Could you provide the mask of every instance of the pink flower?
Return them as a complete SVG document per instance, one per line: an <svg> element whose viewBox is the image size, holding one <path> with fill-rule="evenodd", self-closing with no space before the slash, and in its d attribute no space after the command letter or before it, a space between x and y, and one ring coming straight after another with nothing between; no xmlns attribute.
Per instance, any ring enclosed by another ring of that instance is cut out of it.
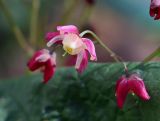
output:
<svg viewBox="0 0 160 121"><path fill-rule="evenodd" d="M150 9L150 15L152 18L153 16L155 20L156 20L160 19L160 0L151 0Z"/></svg>
<svg viewBox="0 0 160 121"><path fill-rule="evenodd" d="M118 107L121 108L123 107L124 103L128 93L130 92L135 94L141 98L141 99L145 100L149 100L150 98L150 97L147 92L145 86L145 85L142 79L141 78L140 79L138 75L134 74L130 75L132 76L127 77L123 75L117 82L116 87L116 95Z"/></svg>
<svg viewBox="0 0 160 121"><path fill-rule="evenodd" d="M82 73L87 66L88 62L88 52L89 52L91 56L90 59L96 61L97 59L97 58L94 45L92 41L90 39L86 38L82 38L79 34L79 32L76 26L72 25L69 25L65 26L58 26L57 29L58 32L51 32L46 35L47 45L49 47L54 44L61 44L63 45L63 49L69 54L72 55L76 55L76 62L75 67L78 72Z"/></svg>
<svg viewBox="0 0 160 121"><path fill-rule="evenodd" d="M43 80L44 78L44 83L47 83L49 79L52 79L50 78L54 75L56 64L56 54L54 53L51 55L50 55L48 50L44 49L37 51L29 61L27 64L28 68L32 71L34 71L38 69L42 69L40 70L44 73Z"/></svg>

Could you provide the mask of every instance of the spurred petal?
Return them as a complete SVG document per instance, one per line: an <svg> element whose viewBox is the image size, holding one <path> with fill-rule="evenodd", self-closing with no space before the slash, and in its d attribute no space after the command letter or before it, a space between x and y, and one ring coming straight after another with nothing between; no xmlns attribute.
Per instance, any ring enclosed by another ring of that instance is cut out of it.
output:
<svg viewBox="0 0 160 121"><path fill-rule="evenodd" d="M57 30L61 33L59 34L63 34L70 33L79 34L79 32L76 26L72 25L67 25L65 26L57 26Z"/></svg>
<svg viewBox="0 0 160 121"><path fill-rule="evenodd" d="M41 54L43 55L39 55L39 56L35 58L35 61L42 62L46 62L49 58L50 60L50 55L48 54Z"/></svg>
<svg viewBox="0 0 160 121"><path fill-rule="evenodd" d="M46 56L46 58L47 56L46 61L50 58L47 57L49 53L48 50L44 49L42 50L37 51L29 61L27 64L28 68L32 71L34 71L44 65L45 62L39 61L36 59L42 56ZM43 59L44 59L44 58L43 57Z"/></svg>
<svg viewBox="0 0 160 121"><path fill-rule="evenodd" d="M76 64L75 67L76 69L80 68L80 65L83 59L83 53L85 52L81 51L77 56Z"/></svg>
<svg viewBox="0 0 160 121"><path fill-rule="evenodd" d="M45 65L44 72L44 77L43 75L44 81L42 82L46 83L51 79L54 74L55 70L55 65L52 65L52 64L51 60L48 60Z"/></svg>
<svg viewBox="0 0 160 121"><path fill-rule="evenodd" d="M97 58L95 50L95 47L93 43L90 39L84 38L82 38L82 39L86 46L86 48L90 54L91 56L90 60L95 60L96 62Z"/></svg>
<svg viewBox="0 0 160 121"><path fill-rule="evenodd" d="M51 40L53 38L61 34L58 32L48 32L45 37L45 39L47 42Z"/></svg>
<svg viewBox="0 0 160 121"><path fill-rule="evenodd" d="M117 104L119 108L122 108L126 99L128 92L129 92L128 81L125 77L121 77L117 83L117 85L116 89L117 87L116 92Z"/></svg>
<svg viewBox="0 0 160 121"><path fill-rule="evenodd" d="M75 67L78 72L81 73L84 71L88 64L88 57L86 51L84 50L85 51L81 51L77 56L76 64Z"/></svg>
<svg viewBox="0 0 160 121"><path fill-rule="evenodd" d="M55 72L56 66L56 53L53 53L50 57L50 58L45 64L44 73L44 77L43 75L44 81L42 82L46 83L51 79Z"/></svg>
<svg viewBox="0 0 160 121"><path fill-rule="evenodd" d="M118 80L116 83L115 90L116 91L115 95L116 96L117 95L116 92L117 93L120 82L122 81L124 77L123 76L119 79Z"/></svg>
<svg viewBox="0 0 160 121"><path fill-rule="evenodd" d="M64 39L64 35L58 35L56 36L49 41L48 40L47 46L49 47L54 44L62 44L62 40Z"/></svg>
<svg viewBox="0 0 160 121"><path fill-rule="evenodd" d="M55 52L51 55L51 59L52 65L56 65L56 58L57 56Z"/></svg>
<svg viewBox="0 0 160 121"><path fill-rule="evenodd" d="M136 75L132 75L132 78L131 76L128 82L130 89L131 90L138 96L144 100L149 100L150 98L150 96L149 96L147 91L146 90L145 84L144 84L143 80Z"/></svg>

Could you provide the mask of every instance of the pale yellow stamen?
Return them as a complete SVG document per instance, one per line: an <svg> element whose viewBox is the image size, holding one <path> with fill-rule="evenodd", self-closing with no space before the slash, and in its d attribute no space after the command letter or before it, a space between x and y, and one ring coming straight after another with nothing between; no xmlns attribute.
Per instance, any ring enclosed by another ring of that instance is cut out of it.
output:
<svg viewBox="0 0 160 121"><path fill-rule="evenodd" d="M67 51L70 55L73 51L73 49L69 47L65 47L66 53Z"/></svg>
<svg viewBox="0 0 160 121"><path fill-rule="evenodd" d="M62 54L63 57L67 55L67 52L64 52L63 56Z"/></svg>
<svg viewBox="0 0 160 121"><path fill-rule="evenodd" d="M63 40L63 47L66 52L72 55L74 55L78 54L83 50L85 49L85 46L82 40L78 35L74 34L69 34L65 35L65 36Z"/></svg>
<svg viewBox="0 0 160 121"><path fill-rule="evenodd" d="M135 93L132 92L131 94L134 96L135 96Z"/></svg>

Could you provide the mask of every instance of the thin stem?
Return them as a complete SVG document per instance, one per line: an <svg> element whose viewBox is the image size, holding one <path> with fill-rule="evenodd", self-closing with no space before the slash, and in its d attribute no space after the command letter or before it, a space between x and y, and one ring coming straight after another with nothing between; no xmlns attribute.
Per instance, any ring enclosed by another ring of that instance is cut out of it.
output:
<svg viewBox="0 0 160 121"><path fill-rule="evenodd" d="M40 0L33 0L32 3L32 13L31 17L30 32L30 40L31 44L35 45L38 38L37 39L38 33L37 34L38 30L38 20L39 12L40 4Z"/></svg>
<svg viewBox="0 0 160 121"><path fill-rule="evenodd" d="M15 25L13 29L12 27L14 33L21 48L26 51L28 56L32 56L34 52L33 48L30 46L29 46L24 37L20 29L16 26Z"/></svg>
<svg viewBox="0 0 160 121"><path fill-rule="evenodd" d="M83 31L80 35L81 37L84 36L84 35L89 33L90 34L96 39L99 43L110 55L116 62L120 62L119 57L109 48L105 45L102 41L96 34L89 30L85 30L87 31Z"/></svg>
<svg viewBox="0 0 160 121"><path fill-rule="evenodd" d="M17 41L22 49L24 49L29 56L33 54L34 50L30 47L26 41L24 36L22 32L19 27L18 27L11 14L8 7L6 5L4 1L5 0L0 0L0 7L4 13L5 16L14 34L17 40Z"/></svg>
<svg viewBox="0 0 160 121"><path fill-rule="evenodd" d="M153 59L154 58L159 54L160 56L160 47L158 47L155 51L145 58L142 62L143 63L145 63Z"/></svg>
<svg viewBox="0 0 160 121"><path fill-rule="evenodd" d="M160 47L157 48L157 49L144 59L142 62L131 69L129 70L135 70L133 69L140 68L141 66L145 66L143 65L148 62L157 56L160 55Z"/></svg>

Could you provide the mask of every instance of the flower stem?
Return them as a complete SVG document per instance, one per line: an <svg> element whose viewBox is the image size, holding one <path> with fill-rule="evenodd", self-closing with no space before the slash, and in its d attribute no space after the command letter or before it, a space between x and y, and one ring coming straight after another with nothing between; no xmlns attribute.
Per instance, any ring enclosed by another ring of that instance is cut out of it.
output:
<svg viewBox="0 0 160 121"><path fill-rule="evenodd" d="M30 47L26 41L24 36L22 32L19 27L18 27L11 14L8 7L6 5L4 1L5 0L0 0L0 7L2 11L3 11L6 18L9 24L9 25L11 28L17 40L17 41L21 47L23 49L24 49L29 56L33 54L34 50Z"/></svg>
<svg viewBox="0 0 160 121"><path fill-rule="evenodd" d="M148 56L140 63L131 69L129 70L132 70L142 67L148 62L150 61L157 56L160 55L160 47L157 48L157 49Z"/></svg>
<svg viewBox="0 0 160 121"><path fill-rule="evenodd" d="M145 63L151 60L157 56L158 55L160 55L160 47L158 47L155 51L145 58L142 62L143 63Z"/></svg>
<svg viewBox="0 0 160 121"><path fill-rule="evenodd" d="M33 0L32 3L32 13L31 17L30 32L30 43L34 45L36 44L37 39L37 35L38 21L39 12L40 4L40 0Z"/></svg>
<svg viewBox="0 0 160 121"><path fill-rule="evenodd" d="M119 58L110 48L106 46L98 36L93 32L89 30L87 30L83 31L80 35L82 38L85 34L89 34L88 33L92 35L98 42L110 55L116 62L121 62L119 59Z"/></svg>

